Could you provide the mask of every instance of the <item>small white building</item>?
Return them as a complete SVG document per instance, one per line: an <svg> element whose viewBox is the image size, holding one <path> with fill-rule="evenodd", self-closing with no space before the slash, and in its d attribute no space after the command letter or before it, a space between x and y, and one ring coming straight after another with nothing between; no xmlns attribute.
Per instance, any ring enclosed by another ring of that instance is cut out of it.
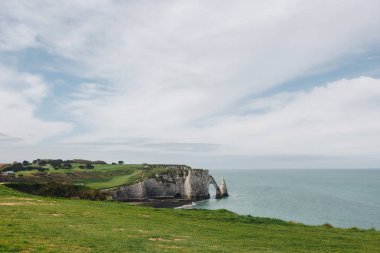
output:
<svg viewBox="0 0 380 253"><path fill-rule="evenodd" d="M6 172L1 172L2 175L13 175L16 173L13 171L4 171Z"/></svg>

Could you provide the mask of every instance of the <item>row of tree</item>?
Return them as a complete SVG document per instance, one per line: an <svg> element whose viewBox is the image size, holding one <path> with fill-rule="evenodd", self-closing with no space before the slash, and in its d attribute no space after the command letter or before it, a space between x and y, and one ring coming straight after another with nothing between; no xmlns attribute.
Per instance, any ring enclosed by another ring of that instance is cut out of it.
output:
<svg viewBox="0 0 380 253"><path fill-rule="evenodd" d="M43 167L47 165L51 165L55 169L69 169L73 168L72 163L79 163L79 169L92 169L94 168L93 164L108 164L103 161L94 161L79 159L70 160L54 159L36 159L31 162L25 160L21 163L19 162L15 162L3 168L2 171L12 171L16 172L20 171L37 170L43 172L49 169ZM120 165L125 163L122 161L118 161L117 163L113 162L112 165L120 164Z"/></svg>
<svg viewBox="0 0 380 253"><path fill-rule="evenodd" d="M48 170L47 168L42 167L32 166L28 164L23 162L24 163L15 162L14 163L7 166L2 169L3 172L10 171L16 172L20 171L24 171L37 170L41 172Z"/></svg>
<svg viewBox="0 0 380 253"><path fill-rule="evenodd" d="M32 164L42 166L50 165L55 169L71 169L72 167L72 161L70 160L65 160L65 161L61 159L37 159L32 161ZM23 164L24 165L29 163L28 161L24 161Z"/></svg>

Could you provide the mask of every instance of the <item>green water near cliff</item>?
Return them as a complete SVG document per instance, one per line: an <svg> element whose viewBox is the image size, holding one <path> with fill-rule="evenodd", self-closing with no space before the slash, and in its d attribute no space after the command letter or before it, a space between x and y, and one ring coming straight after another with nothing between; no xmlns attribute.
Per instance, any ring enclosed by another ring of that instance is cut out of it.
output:
<svg viewBox="0 0 380 253"><path fill-rule="evenodd" d="M230 195L228 199L212 199L199 202L192 208L217 209L224 208L240 214L248 214L257 216L270 217L313 225L328 223L338 227L380 228L380 170L263 170L211 170L210 172L219 183L222 175L225 177ZM211 186L209 191L213 193Z"/></svg>

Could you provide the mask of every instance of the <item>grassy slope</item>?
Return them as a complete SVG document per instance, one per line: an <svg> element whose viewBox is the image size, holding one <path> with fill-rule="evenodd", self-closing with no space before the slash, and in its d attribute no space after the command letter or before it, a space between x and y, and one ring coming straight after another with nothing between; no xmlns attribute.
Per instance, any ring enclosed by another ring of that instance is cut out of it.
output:
<svg viewBox="0 0 380 253"><path fill-rule="evenodd" d="M128 183L131 178L136 175L139 175L138 171L137 173L133 173L128 175L119 175L104 179L99 179L101 180L96 179L92 179L83 181L85 185L91 188L98 189L103 189L112 187L117 186Z"/></svg>
<svg viewBox="0 0 380 253"><path fill-rule="evenodd" d="M380 252L380 232L373 231L339 229L288 223L277 220L239 216L226 211L190 210L156 209L144 207L130 206L124 203L45 198L33 196L17 192L0 185L0 252Z"/></svg>
<svg viewBox="0 0 380 253"><path fill-rule="evenodd" d="M73 183L80 183L92 188L97 189L102 189L109 188L124 184L127 184L131 182L131 180L141 177L142 173L143 165L137 164L125 164L121 165L101 164L95 164L93 169L79 169L80 164L74 164L72 169L61 169L55 170L49 164L43 167L49 169L48 173L53 176L62 178L67 177L67 180ZM25 177L32 176L38 172L34 170L32 171L22 171L17 173L18 175L21 174Z"/></svg>

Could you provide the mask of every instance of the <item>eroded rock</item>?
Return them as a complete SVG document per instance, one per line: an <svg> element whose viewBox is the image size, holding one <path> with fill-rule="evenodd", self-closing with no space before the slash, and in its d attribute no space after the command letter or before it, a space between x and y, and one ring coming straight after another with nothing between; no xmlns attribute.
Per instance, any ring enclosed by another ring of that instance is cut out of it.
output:
<svg viewBox="0 0 380 253"><path fill-rule="evenodd" d="M220 189L212 176L210 175L208 170L200 169L192 169L191 167L183 165L171 165L166 167L166 170L151 177L142 179L142 181L131 185L123 185L113 189L105 190L113 200L124 201L128 201L152 199L174 199L197 200L210 198L209 189L209 184L213 184L216 190L216 197L220 198L224 196L228 196L227 190L224 179L222 181L223 190ZM150 165L154 167L156 165Z"/></svg>

